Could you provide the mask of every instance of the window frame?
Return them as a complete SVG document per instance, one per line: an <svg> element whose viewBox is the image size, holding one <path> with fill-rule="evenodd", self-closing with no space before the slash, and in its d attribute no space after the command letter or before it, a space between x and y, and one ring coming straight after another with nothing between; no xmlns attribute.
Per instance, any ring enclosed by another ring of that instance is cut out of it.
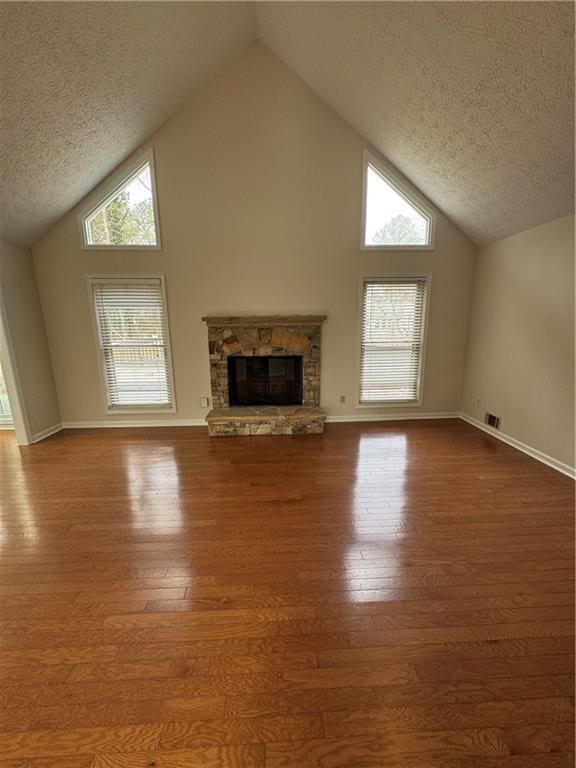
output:
<svg viewBox="0 0 576 768"><path fill-rule="evenodd" d="M124 165L121 171L116 171L104 182L89 194L89 202L78 212L78 223L80 234L81 246L83 250L131 250L162 251L159 211L153 148L151 147L133 159L128 165ZM156 244L152 245L134 244L95 244L89 243L86 223L86 219L98 209L104 206L113 199L120 189L136 177L147 163L150 168L152 198L155 222Z"/></svg>
<svg viewBox="0 0 576 768"><path fill-rule="evenodd" d="M361 251L435 251L436 213L431 205L418 190L408 184L392 166L383 159L365 147L362 156L362 200L360 246ZM423 245L415 245L399 244L395 245L383 244L366 244L365 239L367 204L367 184L368 166L372 166L390 186L423 216L429 221L428 236L428 243Z"/></svg>
<svg viewBox="0 0 576 768"><path fill-rule="evenodd" d="M0 360L0 394L3 390L6 396L5 398L8 402L8 413L5 413L2 409L2 402L0 398L0 429L9 429L13 428L13 417L12 410L8 394L8 386Z"/></svg>
<svg viewBox="0 0 576 768"><path fill-rule="evenodd" d="M139 274L86 274L86 283L92 321L93 335L97 360L102 399L105 415L144 413L176 413L177 409L169 317L165 275L160 273L143 273ZM156 404L144 405L144 404L116 406L110 404L104 352L100 342L100 334L92 285L100 283L107 284L116 282L122 284L149 282L160 280L161 294L165 317L167 366L169 374L169 381L170 405L160 406Z"/></svg>
<svg viewBox="0 0 576 768"><path fill-rule="evenodd" d="M356 379L356 408L362 409L371 408L403 408L422 407L424 396L424 382L426 366L426 357L428 338L429 315L430 311L432 290L432 273L417 272L413 273L403 272L389 272L385 274L360 274L359 288L358 323ZM362 347L363 325L363 308L364 288L365 282L393 282L414 281L421 280L426 282L425 304L423 316L423 323L418 385L418 397L413 400L390 400L367 403L361 401Z"/></svg>

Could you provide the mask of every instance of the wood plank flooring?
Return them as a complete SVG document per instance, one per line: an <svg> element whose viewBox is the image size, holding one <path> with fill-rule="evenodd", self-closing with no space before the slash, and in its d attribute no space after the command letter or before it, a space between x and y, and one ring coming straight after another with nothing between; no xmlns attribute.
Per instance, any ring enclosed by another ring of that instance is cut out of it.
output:
<svg viewBox="0 0 576 768"><path fill-rule="evenodd" d="M0 433L0 768L555 768L573 767L574 505L572 481L464 423L452 421L329 425L323 436L208 439L204 428L71 431L19 450L11 433Z"/></svg>

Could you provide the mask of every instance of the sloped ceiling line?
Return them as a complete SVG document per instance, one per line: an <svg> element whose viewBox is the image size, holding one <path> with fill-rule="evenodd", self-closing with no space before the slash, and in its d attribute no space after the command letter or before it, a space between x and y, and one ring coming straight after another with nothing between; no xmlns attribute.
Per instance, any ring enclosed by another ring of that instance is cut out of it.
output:
<svg viewBox="0 0 576 768"><path fill-rule="evenodd" d="M256 22L253 4L238 2L52 2L0 3L0 169L2 173L0 234L4 240L31 245L182 106L189 96L250 45L255 36Z"/></svg>
<svg viewBox="0 0 576 768"><path fill-rule="evenodd" d="M247 48L257 36L477 243L489 242L573 211L574 5L568 2L454 2L237 2L106 2L0 3L0 172L0 234L5 240L28 245L34 242L182 106L189 96Z"/></svg>
<svg viewBox="0 0 576 768"><path fill-rule="evenodd" d="M258 11L259 35L267 45L476 242L490 242L569 213L574 207L574 4L566 2L477 2L287 3L261 3Z"/></svg>

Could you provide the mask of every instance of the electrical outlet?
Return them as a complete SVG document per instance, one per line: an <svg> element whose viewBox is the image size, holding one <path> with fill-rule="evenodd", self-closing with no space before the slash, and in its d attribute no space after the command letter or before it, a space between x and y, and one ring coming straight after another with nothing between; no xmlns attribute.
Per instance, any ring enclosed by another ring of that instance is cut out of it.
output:
<svg viewBox="0 0 576 768"><path fill-rule="evenodd" d="M345 403L346 401L346 396L344 395L340 395L340 403Z"/></svg>
<svg viewBox="0 0 576 768"><path fill-rule="evenodd" d="M209 398L205 397L201 397L200 400L201 407L205 408L209 407Z"/></svg>
<svg viewBox="0 0 576 768"><path fill-rule="evenodd" d="M480 406L481 404L481 399L480 397L476 397L475 400L475 404L476 406Z"/></svg>

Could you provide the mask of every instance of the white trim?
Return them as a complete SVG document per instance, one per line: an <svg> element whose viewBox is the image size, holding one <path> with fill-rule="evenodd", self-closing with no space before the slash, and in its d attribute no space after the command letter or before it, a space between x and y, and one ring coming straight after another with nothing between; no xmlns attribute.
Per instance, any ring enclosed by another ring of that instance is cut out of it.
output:
<svg viewBox="0 0 576 768"><path fill-rule="evenodd" d="M345 423L362 422L395 421L427 420L442 419L456 419L460 417L459 412L439 412L435 413L413 413L407 414L401 413L393 414L389 413L383 414L362 414L340 415L328 415L326 419L326 423Z"/></svg>
<svg viewBox="0 0 576 768"><path fill-rule="evenodd" d="M407 182L394 166L373 151L365 147L362 154L362 200L360 246L361 251L431 251L435 249L436 212L419 190ZM367 191L367 173L369 165L374 167L384 180L388 184L424 217L429 221L428 233L428 242L424 245L405 245L369 244L365 243L366 225Z"/></svg>
<svg viewBox="0 0 576 768"><path fill-rule="evenodd" d="M107 421L65 422L62 425L62 429L81 429L104 428L120 428L177 427L186 427L207 426L205 419L157 419L153 420L139 419L141 420Z"/></svg>
<svg viewBox="0 0 576 768"><path fill-rule="evenodd" d="M151 147L144 152L138 155L127 165L123 166L121 170L117 170L105 181L89 194L88 201L78 213L78 221L82 250L162 250L160 231L160 223L153 148ZM120 245L112 244L93 244L88 242L86 226L86 219L96 210L107 204L123 186L139 173L147 163L150 167L151 187L155 224L156 245L126 244Z"/></svg>
<svg viewBox="0 0 576 768"><path fill-rule="evenodd" d="M151 420L97 421L75 422L65 422L61 425L63 429L124 428L173 427L203 427L207 426L205 419L157 419ZM326 422L336 423L382 421L426 420L433 419L456 419L461 415L457 412L448 412L445 413L405 414L367 415L339 415L327 416Z"/></svg>
<svg viewBox="0 0 576 768"><path fill-rule="evenodd" d="M14 431L14 424L10 421L0 421L0 431Z"/></svg>
<svg viewBox="0 0 576 768"><path fill-rule="evenodd" d="M576 469L520 441L485 424L473 417L461 411L459 418L464 421L497 439L556 470L572 478L576 478Z"/></svg>
<svg viewBox="0 0 576 768"><path fill-rule="evenodd" d="M62 423L58 423L41 431L31 436L31 443L36 443L62 430L63 426Z"/></svg>
<svg viewBox="0 0 576 768"><path fill-rule="evenodd" d="M107 408L106 413L108 416L117 414L122 415L137 414L141 414L145 413L150 414L175 413L177 410L175 405L167 405L166 407L158 406L134 405L136 406L112 407Z"/></svg>
<svg viewBox="0 0 576 768"><path fill-rule="evenodd" d="M423 402L424 382L429 319L432 293L432 274L420 272L410 273L391 270L384 274L360 274L357 343L355 390L355 408L390 408L421 407ZM418 399L411 401L388 401L369 403L362 403L360 398L361 394L362 331L363 327L364 284L369 281L416 280L426 280L426 286L424 300L424 312L418 387Z"/></svg>
<svg viewBox="0 0 576 768"><path fill-rule="evenodd" d="M121 415L132 414L177 413L174 373L172 355L170 326L165 274L161 273L143 273L141 274L86 274L86 281L98 362L99 376L104 406L104 412L107 416L120 414ZM160 281L165 316L166 336L166 348L170 377L170 388L171 404L165 407L150 405L142 405L127 407L113 407L109 405L109 401L103 353L99 340L100 336L94 300L93 285L100 283L110 283L116 281L120 283L141 282L147 281Z"/></svg>

